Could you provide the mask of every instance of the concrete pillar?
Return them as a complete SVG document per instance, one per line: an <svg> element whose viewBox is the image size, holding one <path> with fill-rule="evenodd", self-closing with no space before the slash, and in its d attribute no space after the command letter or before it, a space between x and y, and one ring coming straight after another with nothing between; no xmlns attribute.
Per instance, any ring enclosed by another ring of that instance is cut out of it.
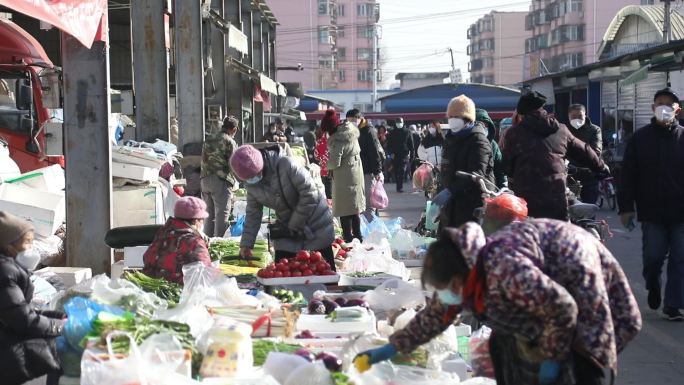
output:
<svg viewBox="0 0 684 385"><path fill-rule="evenodd" d="M264 73L264 50L262 26L262 15L258 9L252 9L252 29L251 33L252 45L252 56L253 68L260 72ZM264 132L264 107L262 102L254 102L254 123L255 137L258 137L260 132ZM268 97L272 97L270 93ZM256 138L258 141L260 138Z"/></svg>
<svg viewBox="0 0 684 385"><path fill-rule="evenodd" d="M169 141L169 101L168 50L166 38L166 29L168 22L168 17L166 7L167 0L140 0L131 2L131 23L134 89L136 105L136 140L152 142L156 139Z"/></svg>
<svg viewBox="0 0 684 385"><path fill-rule="evenodd" d="M226 82L225 75L226 69L225 58L225 54L227 50L227 35L214 25L210 23L209 28L211 67L211 71L213 90L206 90L206 102L207 106L211 106L213 111L220 108L221 114L216 121L206 121L207 131L215 132L220 129L223 116L227 115L226 96ZM225 0L211 0L211 9L218 13L223 18L225 18L224 7Z"/></svg>
<svg viewBox="0 0 684 385"><path fill-rule="evenodd" d="M225 70L225 84L227 97L226 101L227 115L235 115L241 123L240 129L235 138L239 144L245 143L244 139L245 131L245 126L243 120L243 81L242 77L238 71L230 65L226 64L226 58L229 56L241 61L243 54L232 48L228 48L226 43L225 56L224 60ZM224 18L237 28L241 30L242 20L242 10L241 1L237 0L224 0Z"/></svg>
<svg viewBox="0 0 684 385"><path fill-rule="evenodd" d="M204 141L205 129L204 106L204 76L202 28L202 19L199 1L176 0L174 13L175 31L176 83L176 101L179 124L179 147L181 151L185 145L192 143L200 143Z"/></svg>
<svg viewBox="0 0 684 385"><path fill-rule="evenodd" d="M108 272L112 262L112 251L104 242L105 233L111 229L112 219L111 145L109 124L110 106L108 45L104 42L94 42L91 49L86 48L74 38L61 32L61 48L64 85L64 134L66 169L66 198L67 232L66 245L67 265L75 267L90 267L97 274Z"/></svg>
<svg viewBox="0 0 684 385"><path fill-rule="evenodd" d="M245 137L245 142L253 142L261 139L261 135L256 135L263 129L260 127L256 127L256 103L253 99L255 85L254 81L246 81L243 85L243 105L248 108L250 114L249 121L244 122L246 128ZM253 13L250 0L241 0L242 31L247 37L249 44L249 53L243 62L249 66L256 69L254 57L255 56L254 43Z"/></svg>

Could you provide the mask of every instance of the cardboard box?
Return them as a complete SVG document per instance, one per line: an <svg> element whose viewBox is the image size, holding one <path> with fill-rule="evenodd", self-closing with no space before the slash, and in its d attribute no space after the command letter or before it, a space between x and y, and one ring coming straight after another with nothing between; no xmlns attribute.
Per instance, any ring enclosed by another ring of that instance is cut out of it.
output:
<svg viewBox="0 0 684 385"><path fill-rule="evenodd" d="M19 183L29 187L48 192L59 192L65 189L65 174L60 165L54 165L25 173L12 181L8 181L11 183Z"/></svg>
<svg viewBox="0 0 684 385"><path fill-rule="evenodd" d="M131 226L157 224L164 224L166 220L164 212L164 202L160 186L126 186L115 188L113 192L113 227Z"/></svg>
<svg viewBox="0 0 684 385"><path fill-rule="evenodd" d="M140 181L145 181L156 182L159 177L159 173L160 169L122 163L114 162L112 164L112 176L115 177L130 179Z"/></svg>
<svg viewBox="0 0 684 385"><path fill-rule="evenodd" d="M47 267L40 270L36 271L36 275L40 275L42 273L52 272L59 276L63 280L66 287L71 287L84 281L88 279L92 278L92 272L91 268L69 267Z"/></svg>
<svg viewBox="0 0 684 385"><path fill-rule="evenodd" d="M50 192L42 191L22 185L4 183L0 185L0 210L9 212L32 223L35 229L35 233L44 237L48 237L54 234L64 221L65 217L65 197L64 192Z"/></svg>

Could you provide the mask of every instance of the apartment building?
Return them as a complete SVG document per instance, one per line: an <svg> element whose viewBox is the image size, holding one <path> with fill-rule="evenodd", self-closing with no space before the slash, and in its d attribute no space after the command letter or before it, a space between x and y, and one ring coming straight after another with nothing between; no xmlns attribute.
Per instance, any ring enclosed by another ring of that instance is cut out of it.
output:
<svg viewBox="0 0 684 385"><path fill-rule="evenodd" d="M597 51L602 41L605 32L610 23L619 10L628 5L650 3L643 0L612 0L608 1L590 0L533 0L525 20L525 30L532 34L525 42L524 51L524 79L535 78L546 74L566 70L597 61Z"/></svg>
<svg viewBox="0 0 684 385"><path fill-rule="evenodd" d="M470 81L474 83L482 83L496 85L515 85L523 80L523 62L521 54L524 50L526 39L531 36L530 32L525 30L524 22L527 12L503 12L493 11L481 18L468 29L468 38L470 42L467 49L467 53L470 58L469 65Z"/></svg>
<svg viewBox="0 0 684 385"><path fill-rule="evenodd" d="M379 18L379 3L374 0L269 0L268 4L280 23L276 47L276 58L278 70L277 78L282 82L301 82L304 90L316 90L335 89L346 90L371 88L373 72L373 27ZM296 69L301 65L301 70Z"/></svg>

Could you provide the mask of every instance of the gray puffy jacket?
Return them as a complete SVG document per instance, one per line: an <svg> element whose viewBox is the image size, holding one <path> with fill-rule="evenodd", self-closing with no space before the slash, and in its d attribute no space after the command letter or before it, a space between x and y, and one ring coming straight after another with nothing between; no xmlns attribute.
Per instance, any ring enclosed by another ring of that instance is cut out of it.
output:
<svg viewBox="0 0 684 385"><path fill-rule="evenodd" d="M245 222L241 242L241 247L252 247L259 231L263 214L263 206L267 207L275 211L277 221L287 225L291 230L300 232L305 235L305 240L283 239L273 240L275 249L290 252L296 252L300 250L320 250L330 246L334 240L333 218L325 197L315 185L308 171L299 165L292 159L284 155L280 149L271 147L261 150L264 160L263 178L259 183L246 186L247 194L247 206Z"/></svg>

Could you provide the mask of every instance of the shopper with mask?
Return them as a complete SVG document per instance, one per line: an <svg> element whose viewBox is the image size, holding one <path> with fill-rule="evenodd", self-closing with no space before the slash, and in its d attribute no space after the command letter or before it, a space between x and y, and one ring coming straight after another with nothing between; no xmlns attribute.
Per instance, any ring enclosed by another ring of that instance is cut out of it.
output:
<svg viewBox="0 0 684 385"><path fill-rule="evenodd" d="M406 354L443 333L463 310L467 310L493 330L489 343L489 351L498 385L540 384L545 385L597 385L603 383L604 369L617 373L617 356L642 328L641 316L627 279L618 262L605 246L582 229L565 222L543 219L533 219L509 225L486 239L480 227L471 222L458 229L448 229L429 247L423 266L421 281L424 286L435 290L435 295L408 325L391 336L388 345L361 353L354 359L355 366L362 372L373 364L391 358L399 352Z"/></svg>
<svg viewBox="0 0 684 385"><path fill-rule="evenodd" d="M599 158L602 154L603 141L601 128L593 124L587 115L585 106L581 104L574 104L569 107L568 117L571 125L570 132L581 141L587 144L596 152ZM597 202L599 194L599 181L595 173L585 169L580 169L576 177L582 186L581 194L580 198L582 202L593 204ZM580 166L575 163L574 166Z"/></svg>
<svg viewBox="0 0 684 385"><path fill-rule="evenodd" d="M444 135L442 131L440 121L433 121L429 125L421 142L421 146L418 154L419 158L428 162L437 167L441 166L442 148L444 141Z"/></svg>
<svg viewBox="0 0 684 385"><path fill-rule="evenodd" d="M387 141L387 152L392 155L393 176L396 182L396 191L403 194L403 184L406 179L407 166L415 157L412 133L405 127L403 118L400 117L396 119L394 126L395 128L390 131Z"/></svg>
<svg viewBox="0 0 684 385"><path fill-rule="evenodd" d="M208 237L201 232L205 221L208 216L206 204L200 199L193 197L184 197L177 201L174 207L174 216L168 219L166 223L159 229L152 242L143 255L144 266L143 271L146 275L156 278L162 278L183 285L183 266L195 262L201 262L209 266L211 262L208 250Z"/></svg>
<svg viewBox="0 0 684 385"><path fill-rule="evenodd" d="M276 222L269 226L270 237L274 245L276 261L286 258L294 257L299 250L319 251L334 271L334 257L331 245L334 240L333 218L325 196L315 185L309 172L297 161L287 156L281 146L274 146L259 150L249 145L243 145L236 150L230 161L231 166L238 178L243 181L247 192L247 207L243 233L240 244L240 256L245 259L252 258L252 251L261 227L264 207L275 210Z"/></svg>
<svg viewBox="0 0 684 385"><path fill-rule="evenodd" d="M678 97L671 89L667 88L656 92L652 108L655 115L650 124L637 130L628 141L623 159L621 176L618 188L619 211L623 225L630 230L634 229L636 216L642 225L643 255L643 272L648 292L648 306L653 309L659 309L663 300L661 292L662 288L661 273L665 260L668 259L667 276L665 284L663 315L666 319L673 321L684 321L684 316L680 311L684 306L684 173L684 128L677 122L681 111Z"/></svg>
<svg viewBox="0 0 684 385"><path fill-rule="evenodd" d="M34 231L29 223L11 214L0 211L0 367L3 384L18 385L47 374L47 385L58 385L61 369L54 339L62 334L64 323L64 314L57 311L36 311L31 304L34 291L34 287L30 279L31 273L41 258L33 247Z"/></svg>
<svg viewBox="0 0 684 385"><path fill-rule="evenodd" d="M502 147L504 168L509 180L509 185L516 194L527 201L530 216L536 218L549 218L561 220L568 220L568 204L566 196L566 158L595 172L609 172L601 158L591 147L572 135L566 126L550 116L543 108L547 97L533 90L521 96L516 109L517 115L514 119L515 125L507 130Z"/></svg>
<svg viewBox="0 0 684 385"><path fill-rule="evenodd" d="M237 146L234 137L238 130L239 123L236 117L230 116L224 119L221 131L207 138L202 148L201 179L202 198L206 204L209 215L205 221L204 233L210 237L223 237L228 229L232 202L232 187L237 183L230 169L229 160L234 150Z"/></svg>
<svg viewBox="0 0 684 385"><path fill-rule="evenodd" d="M469 221L476 221L475 214L475 209L483 206L482 192L479 184L470 179L458 176L457 172L473 173L482 176L490 183L494 184L492 149L487 136L488 132L484 125L476 122L476 110L474 102L465 95L460 95L449 102L446 113L449 123L449 131L446 135L442 155L441 176L444 189L434 198L433 203L443 207L440 216L440 228L459 226Z"/></svg>
<svg viewBox="0 0 684 385"><path fill-rule="evenodd" d="M271 142L275 143L280 142L287 142L287 138L283 132L278 129L277 124L273 122L268 125L268 129L262 138L261 142Z"/></svg>
<svg viewBox="0 0 684 385"><path fill-rule="evenodd" d="M366 207L364 215L368 221L372 220L373 209L371 206L371 190L374 181L379 181L382 177L383 151L377 136L377 132L367 119L361 117L357 124L355 119L354 123L359 129L360 134L359 138L360 154L363 168L365 189L364 193L366 201Z"/></svg>

